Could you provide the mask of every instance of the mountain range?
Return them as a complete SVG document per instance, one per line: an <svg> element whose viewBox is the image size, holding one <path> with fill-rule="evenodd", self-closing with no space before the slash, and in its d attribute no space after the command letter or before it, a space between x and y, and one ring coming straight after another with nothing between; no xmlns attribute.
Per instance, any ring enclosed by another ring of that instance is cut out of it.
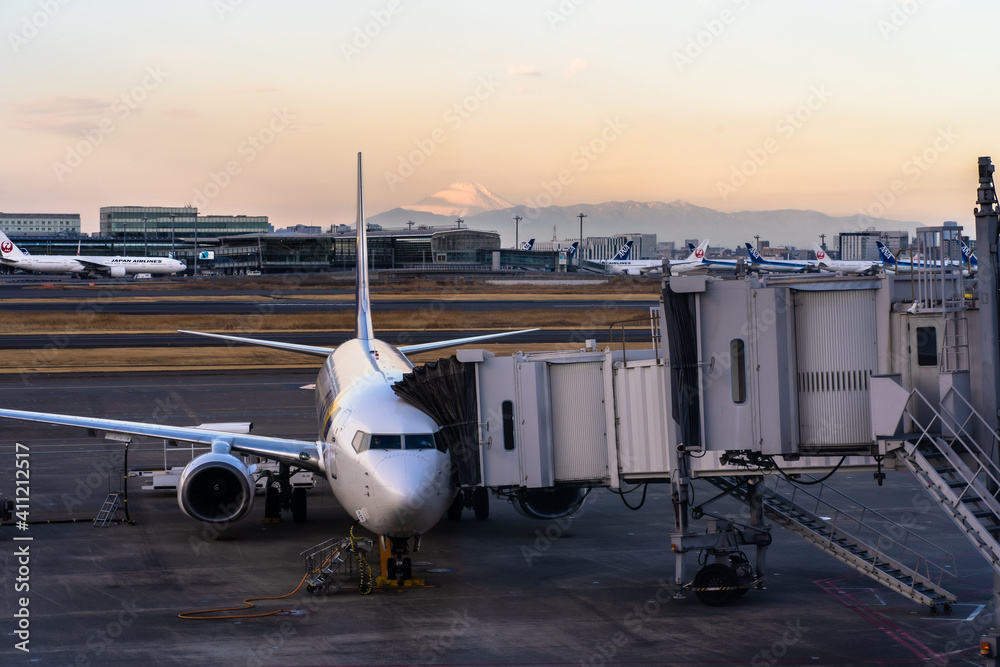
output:
<svg viewBox="0 0 1000 667"><path fill-rule="evenodd" d="M674 241L679 245L686 239L711 239L712 246L736 247L758 235L773 246L788 245L807 248L824 233L828 244L836 247L835 238L839 233L862 231L872 227L882 231L907 229L911 231L925 223L861 216L831 216L817 211L790 209L759 211L724 212L678 200L669 203L628 201L535 208L513 204L477 183L456 183L414 204L394 209L372 216L368 220L385 228L401 228L410 220L419 225L454 227L458 217L463 217L465 228L496 231L501 234L503 246L513 246L515 234L515 216L519 216L518 237L522 241L532 238L542 241L550 241L555 227L558 240L577 239L580 234L579 214L584 213L583 236L607 236L626 233L656 234L658 241Z"/></svg>

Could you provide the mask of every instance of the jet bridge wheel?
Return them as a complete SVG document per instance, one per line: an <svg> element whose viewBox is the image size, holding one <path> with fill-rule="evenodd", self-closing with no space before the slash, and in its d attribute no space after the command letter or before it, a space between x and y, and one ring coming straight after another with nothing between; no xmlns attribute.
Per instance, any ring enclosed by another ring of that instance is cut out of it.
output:
<svg viewBox="0 0 1000 667"><path fill-rule="evenodd" d="M475 518L482 521L487 520L489 516L489 493L487 487L476 487L473 491L473 502L472 502Z"/></svg>
<svg viewBox="0 0 1000 667"><path fill-rule="evenodd" d="M695 576L692 587L700 601L709 606L724 606L737 597L739 593L737 589L738 582L736 572L730 567L722 563L711 563L702 568Z"/></svg>
<svg viewBox="0 0 1000 667"><path fill-rule="evenodd" d="M306 489L301 487L292 489L291 500L291 509L293 521L298 522L303 522L307 520L307 500Z"/></svg>

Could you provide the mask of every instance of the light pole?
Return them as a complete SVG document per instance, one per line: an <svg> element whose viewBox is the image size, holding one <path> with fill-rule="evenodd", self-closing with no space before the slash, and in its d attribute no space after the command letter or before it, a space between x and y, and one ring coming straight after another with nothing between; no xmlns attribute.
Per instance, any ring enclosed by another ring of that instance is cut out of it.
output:
<svg viewBox="0 0 1000 667"><path fill-rule="evenodd" d="M577 216L580 220L580 228L579 243L578 248L577 255L578 263L577 261L578 268L582 267L583 239L583 219L588 216L582 213Z"/></svg>
<svg viewBox="0 0 1000 667"><path fill-rule="evenodd" d="M127 222L123 220L123 256L127 257Z"/></svg>
<svg viewBox="0 0 1000 667"><path fill-rule="evenodd" d="M198 260L199 256L198 243L198 229L197 214L195 214L194 219L194 228L195 236L194 249L195 253L194 256L194 260L193 277L197 277L198 273Z"/></svg>
<svg viewBox="0 0 1000 667"><path fill-rule="evenodd" d="M175 259L175 214L170 214L171 228L171 253L170 255L171 259Z"/></svg>
<svg viewBox="0 0 1000 667"><path fill-rule="evenodd" d="M515 250L520 248L518 231L519 223L523 218L520 216L514 216L515 226Z"/></svg>
<svg viewBox="0 0 1000 667"><path fill-rule="evenodd" d="M148 237L147 222L147 218L143 216L143 223L144 245L144 256L148 258Z"/></svg>

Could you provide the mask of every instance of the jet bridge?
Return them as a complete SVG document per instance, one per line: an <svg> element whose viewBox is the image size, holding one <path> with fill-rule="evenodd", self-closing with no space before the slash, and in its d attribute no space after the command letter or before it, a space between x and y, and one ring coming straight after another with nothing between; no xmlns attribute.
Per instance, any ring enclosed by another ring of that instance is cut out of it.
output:
<svg viewBox="0 0 1000 667"><path fill-rule="evenodd" d="M647 483L670 483L675 521L670 544L675 556L675 585L693 590L707 604L725 604L759 583L770 538L769 521L787 528L884 585L936 611L948 611L956 598L945 589L954 556L821 483L837 470L872 470L879 485L888 470L909 468L994 567L1000 582L1000 437L996 436L1000 379L997 266L998 214L990 160L981 158L976 236L987 241L978 276L961 258L961 226L923 227L896 272L863 277L830 274L748 276L731 279L689 274L663 277L660 307L650 312L650 348L598 347L590 341L580 349L497 357L483 350L460 350L454 363L473 368L464 391L476 399L460 420L478 425L461 446L467 487L488 487L529 515L545 519L572 513L593 486L627 492ZM732 498L750 506L749 526L713 516L700 531L692 527L717 498ZM691 484L702 477L721 490L716 498L691 508ZM695 550L707 557L691 582L685 575L685 555ZM757 549L754 566L740 551L745 545ZM995 631L983 640L996 647Z"/></svg>

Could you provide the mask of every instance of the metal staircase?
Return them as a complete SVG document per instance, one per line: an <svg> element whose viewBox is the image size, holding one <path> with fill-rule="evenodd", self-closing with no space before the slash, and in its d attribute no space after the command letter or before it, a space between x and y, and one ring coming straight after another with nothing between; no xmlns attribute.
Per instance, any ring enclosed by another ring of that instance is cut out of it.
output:
<svg viewBox="0 0 1000 667"><path fill-rule="evenodd" d="M107 497L99 513L94 522L94 526L98 526L105 527L112 523L124 520L120 515L125 511L122 502L122 494L117 492L111 492Z"/></svg>
<svg viewBox="0 0 1000 667"><path fill-rule="evenodd" d="M946 512L986 558L996 573L1000 574L1000 503L996 498L1000 488L1000 470L996 458L1000 440L960 391L950 388L935 408L916 388L912 391L903 413L912 420L916 432L906 434L893 452L924 484ZM920 424L914 416L918 400L935 416L925 425ZM989 434L990 444L985 447L974 438L969 429Z"/></svg>
<svg viewBox="0 0 1000 667"><path fill-rule="evenodd" d="M885 516L823 483L811 485L815 493L778 475L770 475L761 486L764 514L768 519L805 539L860 572L911 600L930 607L933 614L941 607L946 614L957 598L940 586L943 577L956 577L954 556ZM742 483L744 478L706 477L710 482L742 502L750 503L750 495Z"/></svg>

